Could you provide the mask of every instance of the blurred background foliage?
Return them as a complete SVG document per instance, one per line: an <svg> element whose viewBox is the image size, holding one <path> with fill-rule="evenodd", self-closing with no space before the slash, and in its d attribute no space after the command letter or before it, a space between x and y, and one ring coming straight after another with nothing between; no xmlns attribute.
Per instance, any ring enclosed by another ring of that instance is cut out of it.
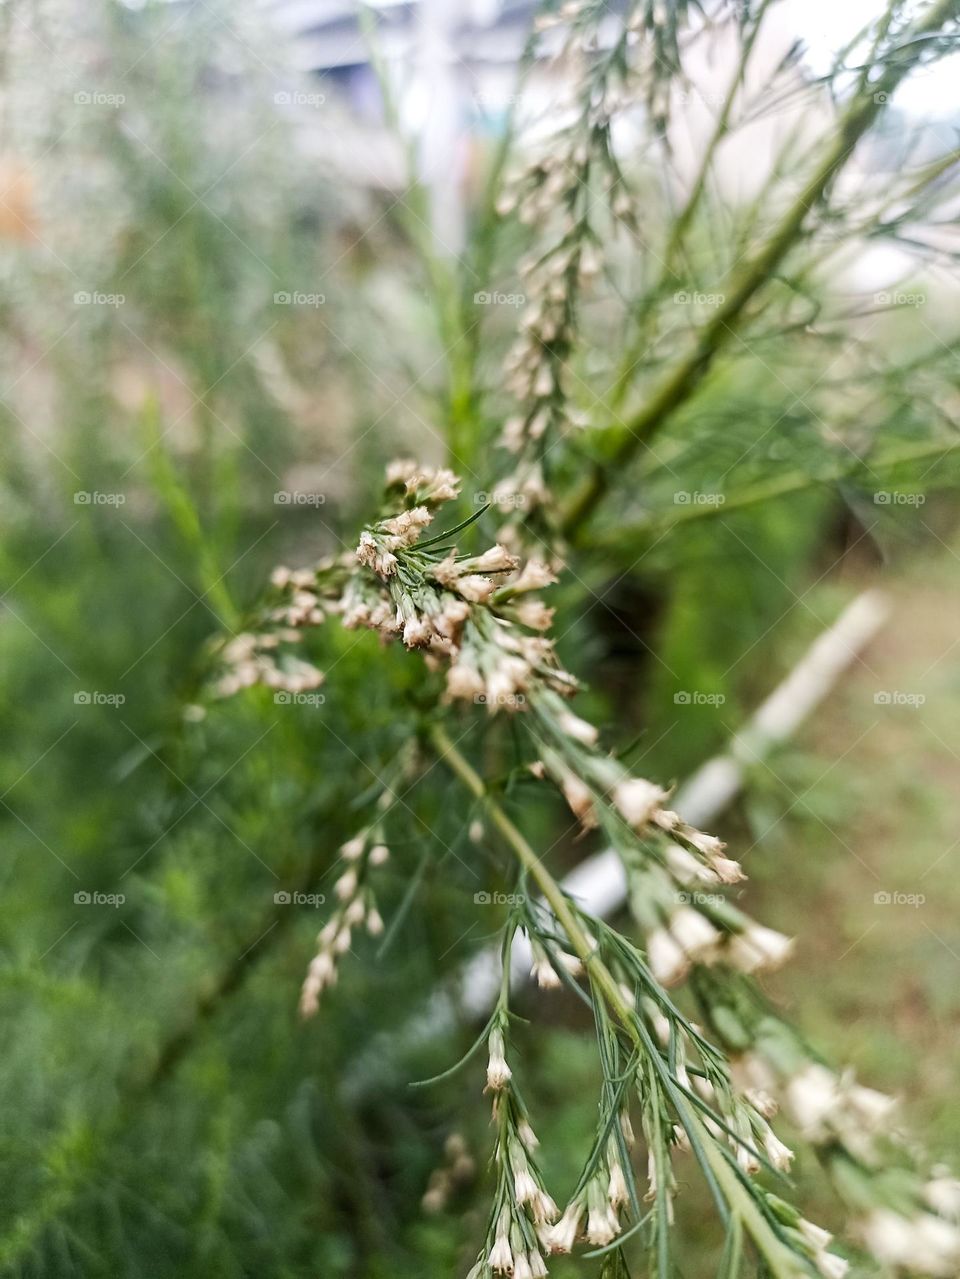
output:
<svg viewBox="0 0 960 1279"><path fill-rule="evenodd" d="M498 371L517 313L472 305L477 287L510 288L528 231L479 217L463 274L424 248L422 192L351 185L307 155L275 89L298 83L287 45L243 5L97 2L3 5L0 274L2 663L0 993L2 1019L0 1273L13 1276L416 1276L465 1270L484 1226L487 1115L473 1070L425 1090L408 1084L453 1062L473 1038L470 1026L408 1049L381 1037L416 1014L444 974L496 932L472 894L510 886L494 847L469 835L469 805L435 769L404 793L381 885L388 933L345 963L336 996L309 1025L296 1018L296 995L322 911L274 902L276 892L328 890L336 853L413 731L423 678L418 663L363 634L325 628L323 706L279 706L263 691L193 714L208 637L241 624L272 564L350 547L395 454L443 461L455 425L454 466L466 470L465 511L504 465L492 441L508 408ZM721 364L635 463L592 525L556 597L562 658L589 685L584 704L648 777L676 781L719 747L858 586L886 573L899 601L892 631L799 742L759 770L724 834L746 848L751 910L802 939L799 962L770 986L819 1041L858 1061L878 1087L915 1090L909 1109L925 1140L945 1152L959 1137L950 1065L957 1022L956 755L956 539L949 448L881 471L887 485L930 494L925 507L878 508L875 457L919 445L956 414L955 355L947 328L956 281L923 279L930 305L853 318L824 261L837 224L826 218L812 252L783 272ZM565 1185L592 1120L595 1066L579 1013L560 1003L521 1039L549 1172ZM652 287L642 245L669 226L654 149L633 176L650 215L640 239L610 233L610 289L588 305L572 398L602 416L626 346L614 298ZM693 230L683 284L706 291L739 258L745 229L716 198ZM669 298L638 330L644 341L627 396L637 403L700 321ZM877 886L913 891L929 865L931 911L876 926L870 899ZM510 795L532 833L552 844L567 822L517 786ZM875 688L929 689L925 706L877 714ZM555 461L558 486L604 450L587 436ZM419 1203L438 1165L457 1170L443 1211L424 1213ZM692 1274L713 1246L693 1203L686 1232ZM759 199L747 218L757 235L775 208ZM286 490L323 494L315 505L276 502ZM77 900L92 891L125 896L115 908ZM728 494L723 519L693 495ZM324 295L323 305L276 303L295 292ZM677 693L713 693L713 704L679 705ZM560 864L580 855L568 836L555 851Z"/></svg>

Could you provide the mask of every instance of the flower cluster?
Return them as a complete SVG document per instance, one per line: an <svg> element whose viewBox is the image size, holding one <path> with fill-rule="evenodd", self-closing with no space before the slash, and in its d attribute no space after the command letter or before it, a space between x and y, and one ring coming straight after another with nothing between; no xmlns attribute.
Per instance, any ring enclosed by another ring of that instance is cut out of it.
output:
<svg viewBox="0 0 960 1279"><path fill-rule="evenodd" d="M539 560L522 563L502 545L495 545L478 555L460 555L448 541L459 529L427 539L421 537L434 519L436 504L455 495L457 481L430 474L413 473L405 482L404 508L362 531L356 561L370 573L353 575L344 589L340 606L345 627L368 626L391 638L399 635L408 647L422 649L431 668L447 667L446 697L485 704L491 712L527 710L527 695L542 687L569 696L577 682L556 663L551 641L541 633L551 624L553 613L534 593L556 580L552 571Z"/></svg>
<svg viewBox="0 0 960 1279"><path fill-rule="evenodd" d="M858 1083L850 1071L837 1073L815 1057L795 1030L768 1007L757 990L744 980L725 980L721 973L701 973L695 986L705 1017L734 1055L732 1076L746 1093L779 1099L794 1126L817 1153L838 1194L852 1212L854 1233L880 1262L895 1268L940 1279L956 1275L960 1266L960 1183L944 1168L928 1168L920 1151L896 1130L896 1099Z"/></svg>
<svg viewBox="0 0 960 1279"><path fill-rule="evenodd" d="M630 29L625 25L610 47L599 51L598 28L603 18L610 19L609 6L574 2L539 20L540 30L562 29L556 58L572 68L569 110L561 114L573 117L521 167L507 176L496 209L501 216L515 215L522 225L537 228L538 240L519 264L527 306L522 316L519 333L506 358L507 388L517 403L517 411L506 421L499 442L517 457L511 474L499 481L493 500L512 512L500 534L511 547L522 545L521 527L538 528L550 544L549 490L543 469L549 451L558 436L572 427L585 427L587 418L569 403L564 378L573 349L581 293L602 272L601 238L592 224L597 205L596 186L603 186L613 219L634 226L633 203L610 143L613 116L631 100L622 87L629 70Z"/></svg>
<svg viewBox="0 0 960 1279"><path fill-rule="evenodd" d="M508 1274L525 1279L539 1279L548 1273L542 1252L544 1236L558 1216L557 1206L545 1188L534 1154L539 1144L528 1114L513 1081L513 1074L506 1058L507 1015L499 1007L488 1028L486 1086L493 1098L493 1120L497 1130L497 1140L493 1158L497 1176L497 1189L485 1247L467 1279L488 1279L491 1274Z"/></svg>
<svg viewBox="0 0 960 1279"><path fill-rule="evenodd" d="M258 684L277 691L296 693L313 690L324 682L324 674L310 663L295 655L290 647L301 639L300 631L288 625L261 633L241 632L224 643L219 654L224 669L214 685L216 696L227 697ZM312 606L309 611L310 625L323 620L323 613Z"/></svg>
<svg viewBox="0 0 960 1279"><path fill-rule="evenodd" d="M738 863L725 855L723 842L690 826L667 806L668 792L648 780L631 776L619 762L598 750L598 732L547 691L532 700L536 712L532 731L539 756L533 771L554 781L584 829L601 826L627 870L632 910L646 937L647 961L656 979L668 988L685 978L694 964L724 964L747 974L777 967L788 957L793 943L781 933L756 923L728 901L721 890L745 878Z"/></svg>
<svg viewBox="0 0 960 1279"><path fill-rule="evenodd" d="M335 882L334 889L338 905L317 936L318 949L310 964L301 992L300 1011L304 1017L313 1016L318 1010L320 996L323 990L336 984L339 958L350 949L354 929L364 927L369 935L375 937L383 932L384 925L369 882L369 870L384 864L389 859L389 850L382 840L379 827L371 827L363 830L341 847L340 855L347 866Z"/></svg>
<svg viewBox="0 0 960 1279"><path fill-rule="evenodd" d="M475 1172L475 1163L461 1134L455 1132L450 1134L444 1144L444 1162L431 1173L426 1191L422 1197L421 1203L425 1212L436 1213L443 1211L456 1191L473 1179Z"/></svg>

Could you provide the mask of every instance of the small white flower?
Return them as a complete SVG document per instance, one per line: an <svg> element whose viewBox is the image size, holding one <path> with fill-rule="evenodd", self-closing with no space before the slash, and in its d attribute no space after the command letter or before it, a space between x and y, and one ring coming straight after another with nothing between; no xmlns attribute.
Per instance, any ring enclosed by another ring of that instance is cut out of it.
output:
<svg viewBox="0 0 960 1279"><path fill-rule="evenodd" d="M616 786L613 797L615 805L628 824L638 830L650 821L655 811L667 797L667 793L659 787L643 779L636 778L623 781Z"/></svg>
<svg viewBox="0 0 960 1279"><path fill-rule="evenodd" d="M423 617L411 617L405 622L403 630L403 641L407 647L418 647L428 642L432 632L430 624Z"/></svg>
<svg viewBox="0 0 960 1279"><path fill-rule="evenodd" d="M337 897L342 901L346 901L353 897L356 891L358 884L358 879L357 872L351 867L341 876L337 879L334 885L334 891Z"/></svg>
<svg viewBox="0 0 960 1279"><path fill-rule="evenodd" d="M669 840L663 848L667 868L678 882L684 884L693 882L716 883L719 877L713 869L706 865L687 849L675 842Z"/></svg>
<svg viewBox="0 0 960 1279"><path fill-rule="evenodd" d="M557 578L548 566L542 561L534 558L527 561L516 578L508 584L512 592L532 591L541 589L556 582Z"/></svg>
<svg viewBox="0 0 960 1279"><path fill-rule="evenodd" d="M515 1255L513 1273L514 1279L532 1279L532 1271L526 1253L520 1252Z"/></svg>
<svg viewBox="0 0 960 1279"><path fill-rule="evenodd" d="M468 574L455 580L452 586L463 598L473 603L487 603L495 589L495 585L490 579L474 574Z"/></svg>
<svg viewBox="0 0 960 1279"><path fill-rule="evenodd" d="M727 950L727 957L732 965L747 973L776 968L785 961L793 947L793 940L775 930L751 922L744 931L732 937Z"/></svg>
<svg viewBox="0 0 960 1279"><path fill-rule="evenodd" d="M586 1236L588 1243L597 1246L604 1246L610 1243L620 1232L621 1227L615 1214L608 1204L589 1209Z"/></svg>
<svg viewBox="0 0 960 1279"><path fill-rule="evenodd" d="M947 1176L937 1175L925 1185L924 1194L929 1205L937 1212L946 1218L960 1218L960 1180Z"/></svg>
<svg viewBox="0 0 960 1279"><path fill-rule="evenodd" d="M366 915L365 925L369 935L375 937L381 935L384 930L384 922L378 910L374 907L370 907Z"/></svg>
<svg viewBox="0 0 960 1279"><path fill-rule="evenodd" d="M540 1192L536 1181L530 1172L528 1167L524 1166L513 1170L514 1196L518 1205L533 1204L537 1199Z"/></svg>
<svg viewBox="0 0 960 1279"><path fill-rule="evenodd" d="M681 906L670 919L669 930L684 952L691 960L708 962L714 954L722 935L698 909L688 906Z"/></svg>
<svg viewBox="0 0 960 1279"><path fill-rule="evenodd" d="M849 1262L835 1254L823 1251L815 1256L815 1264L823 1279L844 1279L849 1269Z"/></svg>
<svg viewBox="0 0 960 1279"><path fill-rule="evenodd" d="M596 727L567 710L561 710L557 717L557 725L561 732L584 745L592 746L596 744L599 735Z"/></svg>
<svg viewBox="0 0 960 1279"><path fill-rule="evenodd" d="M560 1219L554 1225L546 1227L539 1232L542 1244L552 1253L568 1253L572 1250L578 1231L583 1212L583 1204L580 1199L576 1199L568 1205Z"/></svg>
<svg viewBox="0 0 960 1279"><path fill-rule="evenodd" d="M829 1121L836 1111L840 1098L838 1079L829 1069L816 1063L809 1063L786 1084L786 1100L791 1117L806 1138L814 1140L822 1139Z"/></svg>
<svg viewBox="0 0 960 1279"><path fill-rule="evenodd" d="M364 920L366 916L366 907L361 897L355 897L349 904L344 912L343 918L346 924L353 926L361 924Z"/></svg>
<svg viewBox="0 0 960 1279"><path fill-rule="evenodd" d="M732 859L721 856L713 856L710 863L713 869L723 884L734 884L742 881L747 878L739 863Z"/></svg>
<svg viewBox="0 0 960 1279"><path fill-rule="evenodd" d="M340 850L340 855L346 860L353 861L359 858L362 854L366 846L366 838L362 835L358 835L343 845Z"/></svg>
<svg viewBox="0 0 960 1279"><path fill-rule="evenodd" d="M607 1190L607 1196L612 1207L617 1208L626 1205L629 1201L629 1192L621 1163L615 1159L610 1163L610 1172Z"/></svg>
<svg viewBox="0 0 960 1279"><path fill-rule="evenodd" d="M558 989L562 984L561 978L557 974L548 956L544 955L536 959L531 968L531 975L541 989Z"/></svg>
<svg viewBox="0 0 960 1279"><path fill-rule="evenodd" d="M852 1085L846 1093L846 1100L859 1119L870 1128L874 1129L887 1123L893 1110L897 1107L897 1099L874 1089L858 1085Z"/></svg>
<svg viewBox="0 0 960 1279"><path fill-rule="evenodd" d="M552 623L555 610L537 599L525 599L518 602L515 606L518 621L523 625L531 629L543 631L548 630Z"/></svg>
<svg viewBox="0 0 960 1279"><path fill-rule="evenodd" d="M664 986L673 985L684 977L689 967L689 960L685 952L669 931L662 927L653 930L647 939L647 960L656 979Z"/></svg>
<svg viewBox="0 0 960 1279"><path fill-rule="evenodd" d="M517 557L509 552L506 547L498 543L470 561L470 566L473 571L480 573L492 573L512 571L518 567L519 561Z"/></svg>
<svg viewBox="0 0 960 1279"><path fill-rule="evenodd" d="M452 663L447 673L446 686L447 695L451 698L469 701L484 694L486 687L485 682L480 674L474 667L463 661Z"/></svg>
<svg viewBox="0 0 960 1279"><path fill-rule="evenodd" d="M512 1072L506 1061L504 1053L504 1042L502 1032L498 1029L493 1029L490 1034L488 1044L487 1086L489 1090L498 1091L503 1089L512 1077Z"/></svg>
<svg viewBox="0 0 960 1279"><path fill-rule="evenodd" d="M544 1279L548 1274L548 1270L540 1253L535 1247L527 1254L527 1258L533 1279Z"/></svg>
<svg viewBox="0 0 960 1279"><path fill-rule="evenodd" d="M498 1273L511 1273L514 1269L514 1259L507 1236L498 1234L489 1255L488 1263L493 1270Z"/></svg>
<svg viewBox="0 0 960 1279"><path fill-rule="evenodd" d="M814 1250L823 1251L828 1247L833 1237L831 1233L816 1224L802 1218L797 1223L797 1229Z"/></svg>
<svg viewBox="0 0 960 1279"><path fill-rule="evenodd" d="M767 1157L775 1168L781 1171L789 1171L795 1153L777 1137L772 1130L768 1130L764 1137L764 1146Z"/></svg>

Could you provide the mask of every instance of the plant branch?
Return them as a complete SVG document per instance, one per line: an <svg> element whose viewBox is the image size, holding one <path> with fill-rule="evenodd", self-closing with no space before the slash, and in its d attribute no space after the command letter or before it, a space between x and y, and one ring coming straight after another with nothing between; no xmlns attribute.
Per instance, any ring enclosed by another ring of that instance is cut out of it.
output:
<svg viewBox="0 0 960 1279"><path fill-rule="evenodd" d="M616 980L603 961L592 938L584 930L562 889L509 816L489 793L482 779L440 725L430 728L430 737L438 754L473 795L484 803L489 817L526 871L535 882L569 938L572 948L636 1049L646 1056L649 1052L649 1046L637 1023L636 1011L627 1001ZM676 1089L671 1089L671 1099L685 1128L693 1133L702 1148L711 1172L767 1262L775 1279L794 1279L802 1273L732 1169L721 1151L715 1148L700 1119Z"/></svg>
<svg viewBox="0 0 960 1279"><path fill-rule="evenodd" d="M855 96L840 119L835 133L823 157L769 238L723 290L725 301L700 332L693 348L652 392L644 407L621 428L610 428L612 446L607 461L597 462L563 514L562 529L571 538L589 518L609 487L612 479L629 462L647 438L663 426L688 399L703 380L719 354L735 334L750 300L771 278L801 235L810 211L821 202L830 184L848 161L856 145L882 111L885 103L917 61L915 57L891 60L881 76ZM960 0L940 0L908 34L912 39L937 31L960 12Z"/></svg>
<svg viewBox="0 0 960 1279"><path fill-rule="evenodd" d="M646 517L592 537L587 544L591 550L614 551L618 548L633 547L636 539L659 535L681 525L729 514L733 511L853 477L865 467L875 472L938 455L947 455L960 449L960 437L952 440L941 439L891 450L873 460L859 459L835 468L826 474L814 475L799 468L791 469L772 479L757 482L727 496L722 504L707 504L680 506L671 511Z"/></svg>

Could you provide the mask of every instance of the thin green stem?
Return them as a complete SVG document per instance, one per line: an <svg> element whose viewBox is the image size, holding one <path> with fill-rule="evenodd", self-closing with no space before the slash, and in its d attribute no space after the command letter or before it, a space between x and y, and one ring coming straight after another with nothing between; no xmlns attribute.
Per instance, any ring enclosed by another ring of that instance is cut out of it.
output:
<svg viewBox="0 0 960 1279"><path fill-rule="evenodd" d="M592 550L614 550L626 547L634 554L636 539L657 536L677 526L729 514L733 511L853 477L865 468L873 472L885 471L897 466L939 455L945 456L960 449L959 439L931 441L890 450L872 460L857 460L818 476L800 469L791 469L776 477L746 487L725 497L722 503L681 506L672 511L650 516L589 538L588 546Z"/></svg>

